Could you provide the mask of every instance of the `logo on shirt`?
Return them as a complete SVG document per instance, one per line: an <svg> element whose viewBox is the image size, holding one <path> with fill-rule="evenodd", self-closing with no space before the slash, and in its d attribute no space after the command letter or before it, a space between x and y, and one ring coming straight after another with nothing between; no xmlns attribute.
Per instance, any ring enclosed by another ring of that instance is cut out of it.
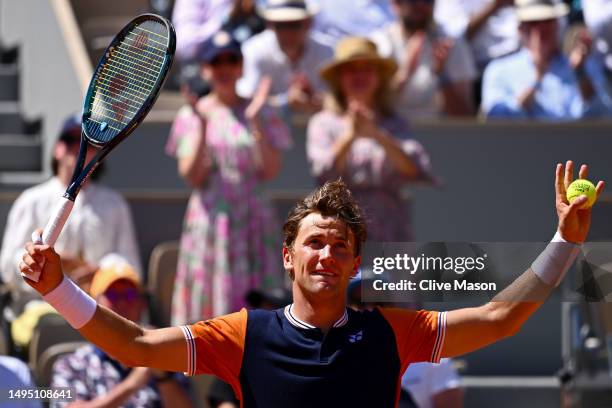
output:
<svg viewBox="0 0 612 408"><path fill-rule="evenodd" d="M354 334L349 335L349 342L354 343L358 342L358 341L362 340L363 336L363 330L360 330L360 331Z"/></svg>

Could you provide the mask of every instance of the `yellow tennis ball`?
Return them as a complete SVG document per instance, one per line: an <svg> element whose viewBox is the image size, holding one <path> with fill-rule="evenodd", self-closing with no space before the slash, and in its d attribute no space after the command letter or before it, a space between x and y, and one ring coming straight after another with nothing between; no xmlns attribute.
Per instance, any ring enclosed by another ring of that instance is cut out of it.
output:
<svg viewBox="0 0 612 408"><path fill-rule="evenodd" d="M591 181L584 179L577 179L570 184L567 190L566 195L567 199L570 204L577 198L582 195L586 195L588 199L587 202L580 207L582 209L588 209L595 203L596 199L596 191L595 187Z"/></svg>

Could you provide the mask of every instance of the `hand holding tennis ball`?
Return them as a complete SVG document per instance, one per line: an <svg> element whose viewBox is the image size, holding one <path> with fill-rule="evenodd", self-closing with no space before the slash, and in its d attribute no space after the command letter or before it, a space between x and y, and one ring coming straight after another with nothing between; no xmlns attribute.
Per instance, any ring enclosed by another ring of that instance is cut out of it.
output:
<svg viewBox="0 0 612 408"><path fill-rule="evenodd" d="M596 189L592 182L588 180L584 179L577 179L570 184L567 189L566 194L567 199L570 204L576 199L582 195L584 195L587 197L587 201L579 209L587 209L591 207L596 201L597 195Z"/></svg>

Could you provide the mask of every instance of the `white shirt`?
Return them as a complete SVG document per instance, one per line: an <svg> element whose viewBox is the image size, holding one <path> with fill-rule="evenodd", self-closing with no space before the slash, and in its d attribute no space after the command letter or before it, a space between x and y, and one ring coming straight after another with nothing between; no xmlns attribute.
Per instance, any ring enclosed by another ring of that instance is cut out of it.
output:
<svg viewBox="0 0 612 408"><path fill-rule="evenodd" d="M458 388L461 386L459 377L452 364L450 359L442 359L439 364L425 363L414 363L409 365L401 380L401 386L404 390L408 391L416 404L420 408L432 408L432 397L437 394L446 390Z"/></svg>
<svg viewBox="0 0 612 408"><path fill-rule="evenodd" d="M417 67L409 82L405 84L399 95L395 105L397 113L408 120L416 118L433 117L439 116L442 111L442 100L438 97L439 79L432 69L433 61L433 45L438 38L443 38L435 28L426 35ZM451 49L444 70L445 74L451 82L473 81L477 74L473 59L468 47L464 40L458 38ZM406 63L404 53L405 55L406 42L403 37L401 27L397 22L389 25L380 31L373 33L372 39L376 44L379 52L382 56L394 58L400 64Z"/></svg>
<svg viewBox="0 0 612 408"><path fill-rule="evenodd" d="M6 356L0 356L0 385L3 395L3 399L0 403L0 406L4 406L14 408L38 408L42 407L40 400L32 399L14 399L9 404L8 395L8 390L14 390L35 389L36 385L33 383L28 366L22 361L12 357Z"/></svg>
<svg viewBox="0 0 612 408"><path fill-rule="evenodd" d="M120 194L106 187L91 182L79 192L72 211L54 247L60 254L65 253L81 257L87 262L95 264L105 255L113 252L124 256L137 271L141 271L141 266L132 218L127 202ZM23 280L19 274L18 265L24 252L24 244L31 240L31 234L37 228L43 228L46 224L66 189L57 177L25 190L17 199L9 212L0 253L0 268L2 280L17 289L24 289L31 293L31 288Z"/></svg>
<svg viewBox="0 0 612 408"><path fill-rule="evenodd" d="M470 45L476 62L481 71L490 60L509 53L519 48L518 24L513 6L508 6L500 9L489 18L470 41ZM470 19L484 8L495 0L435 0L434 18L447 34L453 37L464 37Z"/></svg>
<svg viewBox="0 0 612 408"><path fill-rule="evenodd" d="M242 48L244 59L244 75L238 83L238 92L241 96L250 98L256 90L262 76L267 75L273 79L272 84L271 95L276 96L286 95L289 88L292 76L296 73L304 73L313 87L318 93L326 88L319 75L319 69L324 62L328 62L333 56L332 48L309 36L307 38L304 53L297 65L293 66L280 48L274 32L270 30L266 30L244 42Z"/></svg>

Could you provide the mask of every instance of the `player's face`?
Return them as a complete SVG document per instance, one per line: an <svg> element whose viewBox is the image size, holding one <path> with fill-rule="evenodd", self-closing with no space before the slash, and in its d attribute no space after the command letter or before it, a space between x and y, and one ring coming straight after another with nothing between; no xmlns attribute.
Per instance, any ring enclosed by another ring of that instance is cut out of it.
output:
<svg viewBox="0 0 612 408"><path fill-rule="evenodd" d="M285 269L293 270L294 276L294 290L300 290L306 297L310 295L323 296L345 296L350 278L356 274L361 258L360 256L355 256L355 240L353 232L348 228L344 222L332 217L325 217L318 213L313 213L302 219L292 250L284 248L283 253Z"/></svg>

